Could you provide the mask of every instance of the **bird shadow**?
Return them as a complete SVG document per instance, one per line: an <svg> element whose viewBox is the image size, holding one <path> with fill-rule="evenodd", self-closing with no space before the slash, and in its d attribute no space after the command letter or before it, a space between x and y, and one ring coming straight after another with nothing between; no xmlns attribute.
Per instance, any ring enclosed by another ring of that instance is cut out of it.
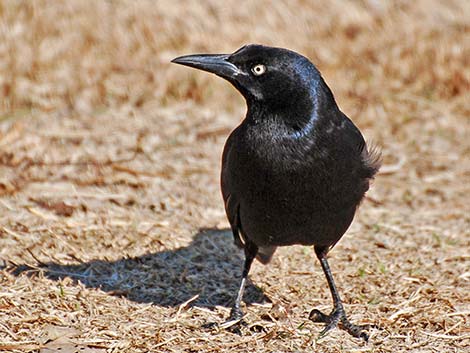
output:
<svg viewBox="0 0 470 353"><path fill-rule="evenodd" d="M234 245L231 232L226 229L201 229L193 238L192 242L187 246L176 249L146 254L137 257L120 259L116 261L96 260L70 265L53 262L41 263L36 266L32 266L25 264L17 264L9 266L9 272L17 276L24 274L31 276L41 272L48 278L55 281L67 278L83 283L86 287L99 289L115 296L124 297L136 302L153 304L165 307L171 307L178 306L196 296L198 296L191 304L206 307L222 306L229 307L233 302L238 290L244 258L243 252ZM244 299L246 304L261 303L267 300L261 289L249 282L246 288Z"/></svg>

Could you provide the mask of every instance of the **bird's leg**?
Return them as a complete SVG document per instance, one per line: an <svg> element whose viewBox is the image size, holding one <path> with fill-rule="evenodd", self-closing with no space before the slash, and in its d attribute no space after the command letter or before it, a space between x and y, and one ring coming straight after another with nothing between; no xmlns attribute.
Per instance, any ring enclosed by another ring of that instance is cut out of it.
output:
<svg viewBox="0 0 470 353"><path fill-rule="evenodd" d="M309 319L315 322L320 322L325 323L325 327L320 334L321 338L329 331L337 326L346 331L353 336L368 341L369 335L363 331L368 329L370 325L354 325L348 321L342 302L335 284L326 256L329 248L323 247L315 247L315 252L321 264L323 271L325 274L333 299L333 303L334 307L331 313L328 316L317 309L315 309L310 312Z"/></svg>
<svg viewBox="0 0 470 353"><path fill-rule="evenodd" d="M245 260L240 287L238 292L237 297L231 311L229 319L223 326L229 327L233 323L239 322L244 316L243 312L241 308L241 304L243 297L244 292L247 279L252 263L258 251L258 247L250 241L247 241L244 248L245 252Z"/></svg>

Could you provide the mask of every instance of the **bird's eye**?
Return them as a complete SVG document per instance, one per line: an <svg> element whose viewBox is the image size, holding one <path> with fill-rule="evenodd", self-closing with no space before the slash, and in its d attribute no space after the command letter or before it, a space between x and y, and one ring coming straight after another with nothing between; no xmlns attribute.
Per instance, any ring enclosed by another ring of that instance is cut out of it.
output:
<svg viewBox="0 0 470 353"><path fill-rule="evenodd" d="M259 76L265 73L266 72L266 68L265 66L261 64L258 64L253 67L252 67L251 71L252 71L254 75Z"/></svg>

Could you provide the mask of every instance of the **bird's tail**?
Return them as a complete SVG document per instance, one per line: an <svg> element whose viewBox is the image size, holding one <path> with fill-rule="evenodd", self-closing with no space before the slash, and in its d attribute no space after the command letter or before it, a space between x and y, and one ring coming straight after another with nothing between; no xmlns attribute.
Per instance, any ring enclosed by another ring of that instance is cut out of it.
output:
<svg viewBox="0 0 470 353"><path fill-rule="evenodd" d="M369 179L373 179L375 175L379 170L382 164L382 155L380 147L373 143L369 144L371 145L365 147L362 152L362 158L365 164L367 169L367 173L366 177Z"/></svg>

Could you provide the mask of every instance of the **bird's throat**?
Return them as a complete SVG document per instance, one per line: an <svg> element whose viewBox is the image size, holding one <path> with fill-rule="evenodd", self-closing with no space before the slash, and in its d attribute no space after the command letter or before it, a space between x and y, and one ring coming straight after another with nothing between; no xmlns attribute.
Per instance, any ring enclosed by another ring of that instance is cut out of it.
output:
<svg viewBox="0 0 470 353"><path fill-rule="evenodd" d="M313 109L298 111L289 106L284 109L279 109L273 110L272 108L268 109L262 105L248 106L247 123L251 125L256 125L259 130L268 130L271 134L274 133L279 137L283 137L299 139L310 134L315 126L316 119L316 115Z"/></svg>

